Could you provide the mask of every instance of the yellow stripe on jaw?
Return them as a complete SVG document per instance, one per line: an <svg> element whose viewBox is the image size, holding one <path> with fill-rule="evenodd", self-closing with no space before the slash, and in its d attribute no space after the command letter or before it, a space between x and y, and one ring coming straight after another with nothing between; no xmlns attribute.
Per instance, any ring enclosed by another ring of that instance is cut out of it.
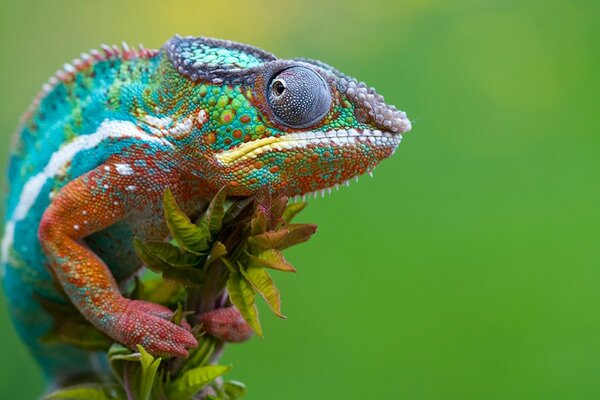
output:
<svg viewBox="0 0 600 400"><path fill-rule="evenodd" d="M328 144L334 146L353 145L361 138L372 146L397 146L402 136L376 130L365 132L359 132L354 129L348 130L344 130L321 132L310 131L290 133L277 137L272 136L263 138L242 144L235 148L228 150L216 155L217 160L225 165L249 159L253 159L270 150L287 150L306 146L311 143L317 143Z"/></svg>
<svg viewBox="0 0 600 400"><path fill-rule="evenodd" d="M281 137L266 137L263 138L241 144L241 145L235 148L221 153L216 155L217 159L224 164L230 164L236 161L242 157L262 147L268 146L283 140Z"/></svg>

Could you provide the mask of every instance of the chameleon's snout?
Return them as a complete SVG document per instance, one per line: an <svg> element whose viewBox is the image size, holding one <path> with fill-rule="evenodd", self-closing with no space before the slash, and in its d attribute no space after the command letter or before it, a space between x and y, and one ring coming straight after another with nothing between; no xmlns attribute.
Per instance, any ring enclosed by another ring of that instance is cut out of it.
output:
<svg viewBox="0 0 600 400"><path fill-rule="evenodd" d="M369 87L363 82L349 81L343 79L337 87L341 87L350 101L354 103L356 107L355 115L358 121L371 124L377 127L378 129L392 133L401 134L411 130L411 122L407 117L405 112L398 110L395 106L386 104L382 95L376 93L375 88Z"/></svg>

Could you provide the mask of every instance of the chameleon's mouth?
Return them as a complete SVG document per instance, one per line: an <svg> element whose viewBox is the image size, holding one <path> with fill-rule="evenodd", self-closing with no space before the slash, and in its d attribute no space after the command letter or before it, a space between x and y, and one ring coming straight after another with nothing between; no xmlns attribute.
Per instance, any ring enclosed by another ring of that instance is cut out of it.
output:
<svg viewBox="0 0 600 400"><path fill-rule="evenodd" d="M296 132L283 135L279 137L267 137L244 143L237 147L223 152L216 155L217 160L226 165L255 158L266 152L275 150L281 151L306 147L311 144L318 145L338 147L348 145L366 144L372 147L387 148L393 152L399 144L402 138L402 134L387 132L383 132L379 130L358 129L343 129L324 132L319 131Z"/></svg>

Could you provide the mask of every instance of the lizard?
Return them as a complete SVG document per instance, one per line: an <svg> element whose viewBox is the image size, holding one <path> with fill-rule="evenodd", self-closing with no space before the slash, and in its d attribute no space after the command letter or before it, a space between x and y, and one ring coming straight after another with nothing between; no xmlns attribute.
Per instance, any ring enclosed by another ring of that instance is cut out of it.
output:
<svg viewBox="0 0 600 400"><path fill-rule="evenodd" d="M162 216L162 194L169 187L187 213L197 212L223 186L234 196L249 196L266 186L271 192L297 196L333 188L369 171L394 153L404 133L412 128L405 113L388 104L374 89L324 63L309 59L281 59L257 47L225 40L176 35L158 50L103 45L64 65L42 88L21 120L12 147L8 171L9 188L1 250L1 275L14 325L49 380L56 382L96 368L90 353L66 344L52 345L39 341L51 328L52 319L40 304L39 298L66 303L71 302L88 321L111 338L133 349L140 343L152 355L184 357L198 342L186 328L170 322L171 311L163 306L125 298L121 285L143 268L132 247L134 235L145 240L162 240L168 234Z"/></svg>

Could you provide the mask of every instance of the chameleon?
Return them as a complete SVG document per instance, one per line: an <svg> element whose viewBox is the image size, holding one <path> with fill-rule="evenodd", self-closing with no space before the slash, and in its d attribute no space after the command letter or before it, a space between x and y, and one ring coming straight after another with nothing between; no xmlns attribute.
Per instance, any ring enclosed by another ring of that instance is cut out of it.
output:
<svg viewBox="0 0 600 400"><path fill-rule="evenodd" d="M187 328L170 322L171 310L156 304L126 298L123 285L143 268L133 249L133 236L146 240L163 240L168 232L162 216L162 195L168 187L188 215L199 212L219 189L226 186L231 196L249 196L263 189L295 197L331 189L371 170L381 161L393 154L411 124L405 113L390 105L375 90L320 61L308 59L283 59L251 45L204 37L174 36L159 51L139 47L103 45L64 65L44 86L22 118L12 146L8 170L8 192L0 261L3 285L14 326L50 382L58 382L98 369L98 361L88 352L66 344L49 344L40 340L52 328L52 319L39 299L74 305L86 319L112 339L134 349L139 343L152 355L185 357L198 343Z"/></svg>

